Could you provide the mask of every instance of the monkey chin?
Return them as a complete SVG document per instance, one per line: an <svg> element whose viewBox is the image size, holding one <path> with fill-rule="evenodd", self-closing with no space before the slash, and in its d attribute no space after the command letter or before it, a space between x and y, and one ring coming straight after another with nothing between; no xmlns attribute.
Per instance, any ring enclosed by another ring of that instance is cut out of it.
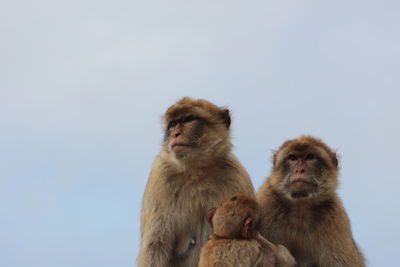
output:
<svg viewBox="0 0 400 267"><path fill-rule="evenodd" d="M307 198L312 197L313 193L315 193L317 188L316 189L316 185L312 183L307 183L298 181L293 183L287 188L290 198L295 199Z"/></svg>
<svg viewBox="0 0 400 267"><path fill-rule="evenodd" d="M185 144L171 144L169 148L169 153L173 155L174 158L178 160L186 158L192 154L194 153L193 148L191 145Z"/></svg>
<svg viewBox="0 0 400 267"><path fill-rule="evenodd" d="M188 146L180 145L172 148L171 151L175 157L176 158L178 159L183 158L189 154L190 152L190 148Z"/></svg>

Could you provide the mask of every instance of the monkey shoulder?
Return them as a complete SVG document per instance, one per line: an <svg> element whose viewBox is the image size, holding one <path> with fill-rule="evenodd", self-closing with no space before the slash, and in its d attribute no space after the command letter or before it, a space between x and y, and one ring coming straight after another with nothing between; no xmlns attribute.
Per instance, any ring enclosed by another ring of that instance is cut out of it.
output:
<svg viewBox="0 0 400 267"><path fill-rule="evenodd" d="M224 163L219 170L218 178L220 182L222 187L230 186L234 194L241 192L249 196L254 197L255 195L255 191L249 175L248 173L234 154L230 153L223 159Z"/></svg>

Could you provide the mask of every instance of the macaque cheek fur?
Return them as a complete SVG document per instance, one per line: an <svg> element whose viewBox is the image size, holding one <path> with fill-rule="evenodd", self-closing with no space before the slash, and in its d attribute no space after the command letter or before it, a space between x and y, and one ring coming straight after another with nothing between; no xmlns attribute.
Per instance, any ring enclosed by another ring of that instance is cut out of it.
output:
<svg viewBox="0 0 400 267"><path fill-rule="evenodd" d="M338 160L335 152L319 139L309 136L302 137L285 142L273 156L273 170L271 175L256 194L261 210L262 221L260 231L262 235L272 242L281 244L287 247L294 256L300 267L319 266L349 266L361 267L365 265L365 260L353 238L349 218L336 192L338 184Z"/></svg>

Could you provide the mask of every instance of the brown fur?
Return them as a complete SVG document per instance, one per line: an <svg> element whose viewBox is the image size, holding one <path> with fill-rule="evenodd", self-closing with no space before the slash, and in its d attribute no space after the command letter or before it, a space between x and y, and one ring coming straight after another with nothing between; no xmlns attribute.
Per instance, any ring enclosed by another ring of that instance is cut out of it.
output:
<svg viewBox="0 0 400 267"><path fill-rule="evenodd" d="M257 200L260 205L263 219L260 233L273 242L280 243L287 247L293 255L300 266L350 266L354 267L365 266L365 261L352 236L350 222L342 204L336 193L338 182L338 161L335 152L320 140L309 136L304 136L285 142L273 156L274 165L272 174L256 194Z"/></svg>
<svg viewBox="0 0 400 267"><path fill-rule="evenodd" d="M210 236L210 240L202 247L200 257L199 267L254 267L271 266L290 267L295 266L295 261L288 250L284 247L280 245L274 245L263 237L258 232L258 225L260 221L260 211L255 199L240 193L223 201L221 205L216 209L209 211L209 221L213 228L214 233Z"/></svg>
<svg viewBox="0 0 400 267"><path fill-rule="evenodd" d="M239 192L244 192L249 195L254 195L254 190L248 175L246 171L232 153L229 135L230 116L227 109L220 108L207 101L184 98L168 109L164 117L165 133L165 138L162 150L155 160L150 175L143 198L143 204L141 216L141 248L138 258L138 267L173 266L181 266L190 267L198 265L199 255L201 247L206 241L212 230L205 219L208 210L217 205L225 198ZM185 142L189 146L173 147L174 141ZM188 115L197 118L186 123Z"/></svg>

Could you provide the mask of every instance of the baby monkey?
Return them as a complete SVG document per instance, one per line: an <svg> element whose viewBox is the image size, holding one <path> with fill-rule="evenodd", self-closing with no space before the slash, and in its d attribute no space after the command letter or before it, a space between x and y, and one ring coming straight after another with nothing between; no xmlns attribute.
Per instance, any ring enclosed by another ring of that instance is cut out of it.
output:
<svg viewBox="0 0 400 267"><path fill-rule="evenodd" d="M213 233L210 238L201 249L199 267L251 267L261 267L265 266L284 267L289 267L296 266L296 262L288 250L283 245L275 245L267 240L258 233L258 226L260 222L260 212L258 204L254 199L247 196L242 193L238 194L223 201L219 207L213 209L208 212L208 220L213 229Z"/></svg>

